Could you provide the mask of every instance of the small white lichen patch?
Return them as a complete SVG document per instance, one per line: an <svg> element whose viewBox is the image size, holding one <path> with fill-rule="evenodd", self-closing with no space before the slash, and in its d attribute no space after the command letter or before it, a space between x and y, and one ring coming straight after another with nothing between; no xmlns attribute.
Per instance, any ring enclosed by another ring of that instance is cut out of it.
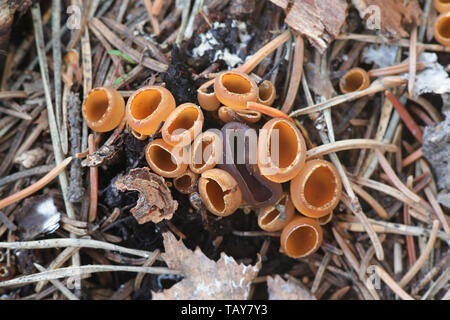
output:
<svg viewBox="0 0 450 320"><path fill-rule="evenodd" d="M372 63L376 64L378 68L382 68L391 66L395 64L395 60L397 55L398 48L397 46L377 45L371 45L365 49L363 53L364 61L367 63Z"/></svg>
<svg viewBox="0 0 450 320"><path fill-rule="evenodd" d="M450 79L447 73L442 65L437 62L437 55L434 53L429 53L425 52L419 57L418 61L423 62L427 68L417 74L415 84L415 96L417 96L426 93L432 93L441 94L450 93Z"/></svg>
<svg viewBox="0 0 450 320"><path fill-rule="evenodd" d="M233 68L244 62L238 55L239 52L249 44L247 43L251 40L251 36L248 32L246 23L241 21L233 20L230 27L237 28L238 32L238 36L239 46L236 53L231 52L229 48L220 49L216 47L220 45L220 44L211 31L211 29L204 33L199 35L200 39L200 44L192 50L192 54L193 58L198 58L203 56L208 50L216 49L212 63L213 62L220 60L222 60L226 63L229 68ZM213 29L217 30L218 29L227 28L227 25L224 23L214 22Z"/></svg>

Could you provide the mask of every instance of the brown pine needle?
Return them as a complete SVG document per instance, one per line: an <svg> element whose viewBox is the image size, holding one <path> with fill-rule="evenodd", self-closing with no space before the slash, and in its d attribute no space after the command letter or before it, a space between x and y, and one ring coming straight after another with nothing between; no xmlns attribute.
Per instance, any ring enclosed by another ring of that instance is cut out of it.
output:
<svg viewBox="0 0 450 320"><path fill-rule="evenodd" d="M96 220L97 215L98 193L98 167L90 167L90 195L89 218L90 223ZM90 134L88 138L88 142L89 152L91 155L95 153L96 149L94 134Z"/></svg>
<svg viewBox="0 0 450 320"><path fill-rule="evenodd" d="M387 272L379 266L377 264L375 267L376 274L377 273L380 277L389 287L395 293L401 298L404 300L415 300L410 295L403 290Z"/></svg>
<svg viewBox="0 0 450 320"><path fill-rule="evenodd" d="M410 96L414 96L414 91L416 75L417 67L416 69L417 53L417 35L418 27L416 26L415 25L411 32L410 37L409 58L409 75L408 88L408 92Z"/></svg>
<svg viewBox="0 0 450 320"><path fill-rule="evenodd" d="M143 0L143 1L145 5L150 22L154 33L157 37L160 33L160 29L158 21L155 16L153 12L153 7L152 0Z"/></svg>
<svg viewBox="0 0 450 320"><path fill-rule="evenodd" d="M385 219L389 219L389 215L388 214L381 204L377 201L367 192L356 184L351 182L352 186L352 187L356 194L357 194L367 202L381 218Z"/></svg>
<svg viewBox="0 0 450 320"><path fill-rule="evenodd" d="M420 270L424 264L427 260L430 254L433 249L439 228L439 221L434 219L432 229L430 237L426 246L420 257L418 258L416 262L403 277L399 282L399 286L402 288L406 286L414 277Z"/></svg>
<svg viewBox="0 0 450 320"><path fill-rule="evenodd" d="M13 203L21 200L38 191L44 187L57 177L67 166L72 160L72 157L68 157L38 181L26 188L4 199L0 200L0 209L1 209Z"/></svg>
<svg viewBox="0 0 450 320"><path fill-rule="evenodd" d="M375 153L381 166L394 185L395 186L403 193L409 198L418 204L421 200L421 198L416 194L407 188L404 184L398 177L390 165L388 161L385 157L379 150L375 149Z"/></svg>
<svg viewBox="0 0 450 320"><path fill-rule="evenodd" d="M348 139L322 145L315 147L307 151L306 159L312 158L316 158L330 153L348 150L357 149L376 149L378 148L388 152L397 152L397 147L396 145L383 142L371 139Z"/></svg>
<svg viewBox="0 0 450 320"><path fill-rule="evenodd" d="M285 113L289 113L292 109L297 95L301 80L303 71L304 49L304 42L302 36L297 35L295 39L295 49L293 58L293 62L291 76L289 83L289 88L286 97L285 101L281 109Z"/></svg>
<svg viewBox="0 0 450 320"><path fill-rule="evenodd" d="M413 163L417 160L424 156L421 148L419 148L404 159L403 159L402 163L402 167L405 167Z"/></svg>
<svg viewBox="0 0 450 320"><path fill-rule="evenodd" d="M280 110L257 102L253 102L249 101L246 108L247 110L251 110L260 112L268 116L275 118L282 118L290 121L294 120L291 118L285 113Z"/></svg>
<svg viewBox="0 0 450 320"><path fill-rule="evenodd" d="M250 73L263 59L269 55L274 51L280 46L284 44L291 36L290 30L286 30L277 37L265 45L261 48L243 64L235 69L235 71L246 73Z"/></svg>

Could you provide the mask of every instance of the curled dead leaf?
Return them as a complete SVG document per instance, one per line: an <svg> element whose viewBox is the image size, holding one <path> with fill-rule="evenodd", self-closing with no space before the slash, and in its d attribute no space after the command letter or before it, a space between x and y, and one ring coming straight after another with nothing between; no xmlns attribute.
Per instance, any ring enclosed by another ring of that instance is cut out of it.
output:
<svg viewBox="0 0 450 320"><path fill-rule="evenodd" d="M178 207L178 202L172 199L172 195L163 178L157 174L151 173L149 168L144 167L130 170L129 175L121 176L116 180L115 185L119 190L124 191L133 190L139 192L139 197L136 206L130 210L140 225L149 221L157 223L165 219L170 220Z"/></svg>
<svg viewBox="0 0 450 320"><path fill-rule="evenodd" d="M244 264L239 264L231 257L222 252L220 259L216 262L206 257L198 247L193 251L185 247L182 240L176 240L175 236L169 232L163 233L165 252L162 256L167 265L172 269L180 270L184 276L183 280L177 283L170 288L158 293L152 293L154 300L171 300L175 299L186 300L237 300L248 299L251 283L258 273L261 267L261 260L258 255L258 262L254 265L245 266Z"/></svg>

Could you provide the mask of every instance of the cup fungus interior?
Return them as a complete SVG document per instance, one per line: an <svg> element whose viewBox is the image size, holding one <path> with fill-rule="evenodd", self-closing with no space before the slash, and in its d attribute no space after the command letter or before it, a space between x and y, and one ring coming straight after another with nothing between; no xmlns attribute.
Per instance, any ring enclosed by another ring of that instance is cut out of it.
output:
<svg viewBox="0 0 450 320"><path fill-rule="evenodd" d="M272 142L269 140L272 160L273 158L273 153L278 152L279 162L278 168L286 168L293 163L299 151L298 148L298 142L294 130L287 124L283 122L278 122L273 128L269 138L272 139L273 130L278 130L278 135L279 143L277 147L275 143L272 149Z"/></svg>
<svg viewBox="0 0 450 320"><path fill-rule="evenodd" d="M173 134L175 130L180 129L188 130L193 127L196 120L198 119L199 113L197 109L193 107L188 107L181 111L176 118L170 125L168 129L168 134Z"/></svg>
<svg viewBox="0 0 450 320"><path fill-rule="evenodd" d="M221 212L225 209L225 204L224 197L226 193L226 192L223 191L221 187L215 180L211 179L207 179L206 188L207 195L211 203L214 207L217 210Z"/></svg>
<svg viewBox="0 0 450 320"><path fill-rule="evenodd" d="M336 184L334 175L332 171L326 166L320 166L315 168L306 181L304 187L304 196L306 201L311 205L317 208L323 207L328 203L332 201L334 197L334 192L336 188Z"/></svg>
<svg viewBox="0 0 450 320"><path fill-rule="evenodd" d="M188 174L185 174L173 180L175 187L182 190L186 190L191 187L192 183L192 179L191 178Z"/></svg>
<svg viewBox="0 0 450 320"><path fill-rule="evenodd" d="M263 225L267 225L271 223L275 220L280 216L280 211L274 206L272 210L269 213L265 215L261 221L262 226ZM283 197L279 204L285 206L287 197Z"/></svg>
<svg viewBox="0 0 450 320"><path fill-rule="evenodd" d="M162 98L161 94L158 90L152 89L148 89L150 90L145 90L137 94L134 98L131 105L130 110L131 114L134 118L138 120L142 120L146 118L152 114L157 108L161 102Z"/></svg>
<svg viewBox="0 0 450 320"><path fill-rule="evenodd" d="M88 94L85 105L86 107L86 113L87 119L93 122L100 120L103 115L104 115L108 108L109 102L108 97L105 91L101 90L95 90Z"/></svg>
<svg viewBox="0 0 450 320"><path fill-rule="evenodd" d="M266 82L264 82L260 85L259 90L259 97L261 101L265 101L269 99L273 93L273 87L269 84Z"/></svg>
<svg viewBox="0 0 450 320"><path fill-rule="evenodd" d="M166 172L171 172L177 169L177 165L173 161L171 153L169 152L165 149L160 146L155 144L150 147L148 151L149 155L150 158L155 165L162 170Z"/></svg>
<svg viewBox="0 0 450 320"><path fill-rule="evenodd" d="M313 249L316 245L317 239L317 235L316 231L313 227L306 225L301 225L289 233L286 240L286 251L288 251L291 256L298 257L302 256L306 254Z"/></svg>
<svg viewBox="0 0 450 320"><path fill-rule="evenodd" d="M446 16L446 17L437 21L438 25L437 26L438 33L439 33L441 37L449 39L450 37L450 16Z"/></svg>
<svg viewBox="0 0 450 320"><path fill-rule="evenodd" d="M223 85L229 92L237 94L246 94L250 92L251 90L251 84L248 80L241 76L236 74L227 74L223 75L222 80Z"/></svg>
<svg viewBox="0 0 450 320"><path fill-rule="evenodd" d="M194 165L193 163L194 168L199 169L203 167L206 163L212 156L212 152L213 148L212 143L214 142L211 140L202 140L201 142L194 151L195 152L194 157Z"/></svg>
<svg viewBox="0 0 450 320"><path fill-rule="evenodd" d="M364 76L358 71L353 71L351 72L345 76L344 81L344 88L349 92L357 91L358 90L362 87L364 80Z"/></svg>

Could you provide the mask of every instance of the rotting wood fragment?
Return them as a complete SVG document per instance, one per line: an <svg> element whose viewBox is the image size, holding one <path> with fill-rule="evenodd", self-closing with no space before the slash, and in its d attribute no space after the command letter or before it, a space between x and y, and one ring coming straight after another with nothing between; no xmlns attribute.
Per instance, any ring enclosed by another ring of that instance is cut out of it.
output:
<svg viewBox="0 0 450 320"><path fill-rule="evenodd" d="M129 175L121 176L116 180L115 185L119 190L124 191L134 190L139 192L139 197L136 206L130 210L134 216L140 225L150 221L157 223L165 219L170 220L178 207L178 202L172 199L172 195L163 178L157 174L151 173L149 168L139 168L130 170Z"/></svg>
<svg viewBox="0 0 450 320"><path fill-rule="evenodd" d="M409 37L409 32L404 28L406 27L416 25L421 25L423 22L423 13L417 0L402 1L396 0L352 0L353 4L359 12L361 18L365 20L370 19L370 21L376 24L380 22L379 26L374 25L375 30L379 27L381 28L381 33L385 36L397 40L403 37Z"/></svg>
<svg viewBox="0 0 450 320"><path fill-rule="evenodd" d="M311 44L321 53L325 51L332 40L336 38L345 22L348 6L346 0L336 0L332 1L324 0L294 0L291 5L288 0L270 0L275 4L285 10L286 16L285 21L293 30L302 35L307 37Z"/></svg>

